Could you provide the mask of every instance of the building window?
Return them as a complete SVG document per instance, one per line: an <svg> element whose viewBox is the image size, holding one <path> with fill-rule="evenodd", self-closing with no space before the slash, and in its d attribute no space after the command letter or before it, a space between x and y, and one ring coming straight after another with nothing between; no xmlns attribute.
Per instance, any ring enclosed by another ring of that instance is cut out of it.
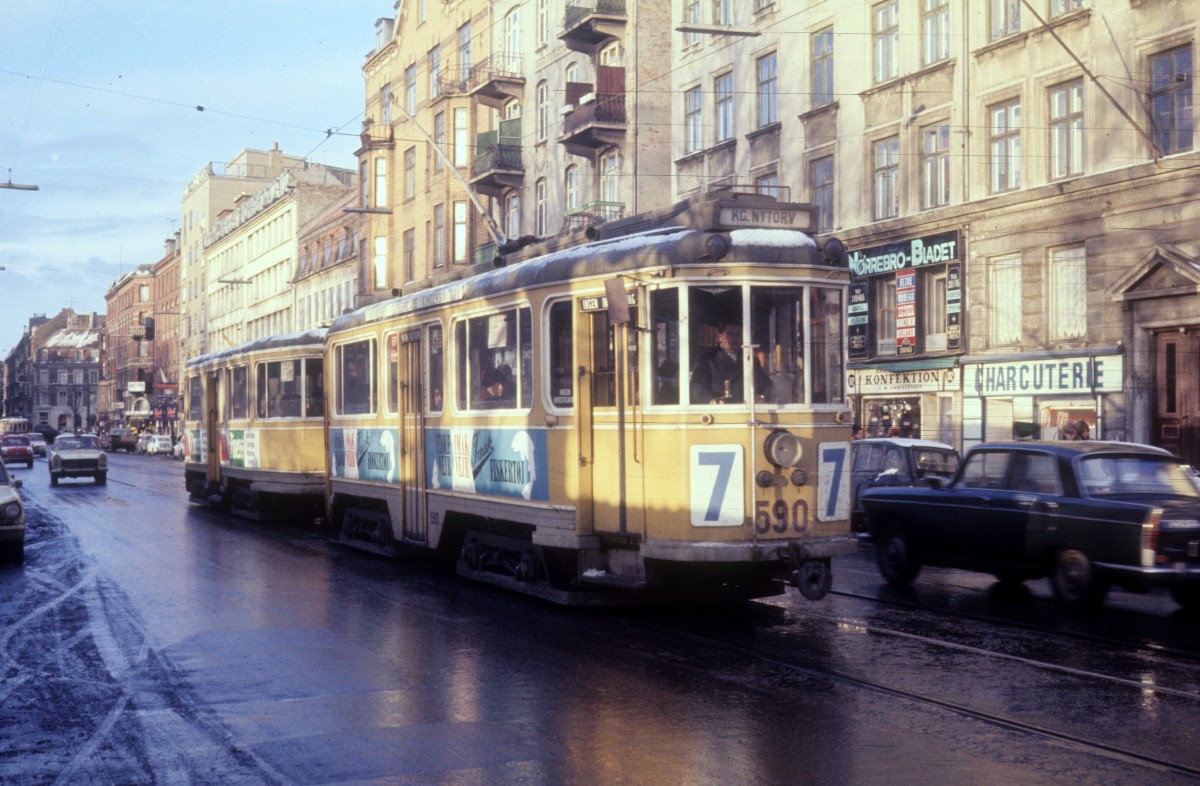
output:
<svg viewBox="0 0 1200 786"><path fill-rule="evenodd" d="M1021 290L1021 262L1019 254L993 259L989 265L988 280L990 300L990 323L991 345L996 346L1018 344L1021 340L1022 295Z"/></svg>
<svg viewBox="0 0 1200 786"><path fill-rule="evenodd" d="M1050 179L1059 179L1082 174L1083 168L1083 80L1073 81L1052 87L1049 92L1050 150Z"/></svg>
<svg viewBox="0 0 1200 786"><path fill-rule="evenodd" d="M384 236L377 236L374 240L374 255L373 259L374 289L384 289L387 285L387 238Z"/></svg>
<svg viewBox="0 0 1200 786"><path fill-rule="evenodd" d="M943 206L949 203L950 180L949 127L947 122L924 128L922 134L921 182L922 188L922 208L927 209Z"/></svg>
<svg viewBox="0 0 1200 786"><path fill-rule="evenodd" d="M468 131L468 110L464 108L455 108L454 113L454 166L460 168L465 167L469 164Z"/></svg>
<svg viewBox="0 0 1200 786"><path fill-rule="evenodd" d="M538 83L536 90L537 112L537 125L536 129L538 141L542 142L546 141L548 135L549 121L549 90L547 82L543 81Z"/></svg>
<svg viewBox="0 0 1200 786"><path fill-rule="evenodd" d="M406 68L405 75L405 101L406 113L410 116L415 115L416 111L417 97L417 67L415 63Z"/></svg>
<svg viewBox="0 0 1200 786"><path fill-rule="evenodd" d="M731 72L716 77L714 81L715 103L715 143L720 143L732 139L734 135L734 107L733 76Z"/></svg>
<svg viewBox="0 0 1200 786"><path fill-rule="evenodd" d="M434 263L435 267L443 267L446 263L445 207L443 203L434 206L433 213L433 241Z"/></svg>
<svg viewBox="0 0 1200 786"><path fill-rule="evenodd" d="M380 157L375 159L374 207L381 208L386 208L388 205L387 190L387 168L388 162L387 158Z"/></svg>
<svg viewBox="0 0 1200 786"><path fill-rule="evenodd" d="M876 220L896 217L899 213L898 172L899 162L899 137L891 137L874 143L873 150L874 216Z"/></svg>
<svg viewBox="0 0 1200 786"><path fill-rule="evenodd" d="M571 165L566 169L565 178L566 210L569 212L578 209L581 205L581 186L578 166Z"/></svg>
<svg viewBox="0 0 1200 786"><path fill-rule="evenodd" d="M439 111L434 118L434 140L436 148L434 152L434 172L441 172L444 170L446 125L445 120L445 113Z"/></svg>
<svg viewBox="0 0 1200 786"><path fill-rule="evenodd" d="M701 5L700 0L684 0L684 8L683 17L685 23L694 25L701 23ZM699 32L688 32L684 34L685 36L685 46L693 46L699 44L701 36Z"/></svg>
<svg viewBox="0 0 1200 786"><path fill-rule="evenodd" d="M831 103L835 100L834 92L833 75L834 62L833 57L833 28L829 27L814 33L811 40L812 107L816 108Z"/></svg>
<svg viewBox="0 0 1200 786"><path fill-rule="evenodd" d="M990 187L993 194L1020 188L1020 173L1021 146L1020 131L1021 108L1019 98L1008 102L989 107L989 149Z"/></svg>
<svg viewBox="0 0 1200 786"><path fill-rule="evenodd" d="M617 150L608 153L601 157L600 164L600 191L601 200L614 204L622 204L620 181L622 162L621 152Z"/></svg>
<svg viewBox="0 0 1200 786"><path fill-rule="evenodd" d="M775 52L759 58L756 62L758 111L758 129L778 121L777 111L778 92L777 79L777 56Z"/></svg>
<svg viewBox="0 0 1200 786"><path fill-rule="evenodd" d="M826 156L811 161L809 165L809 180L811 201L817 208L817 232L828 232L833 226L834 186L834 160L832 156Z"/></svg>
<svg viewBox="0 0 1200 786"><path fill-rule="evenodd" d="M700 87L695 87L684 92L685 106L684 114L685 124L684 155L699 151L702 147L702 91Z"/></svg>
<svg viewBox="0 0 1200 786"><path fill-rule="evenodd" d="M1068 14L1083 7L1083 0L1051 0L1050 5L1050 18L1056 18Z"/></svg>
<svg viewBox="0 0 1200 786"><path fill-rule="evenodd" d="M437 98L440 94L440 45L430 50L428 56L429 82L429 95L431 99Z"/></svg>
<svg viewBox="0 0 1200 786"><path fill-rule="evenodd" d="M404 158L405 199L414 199L416 190L415 183L416 161L416 151L415 147L410 147L404 152Z"/></svg>
<svg viewBox="0 0 1200 786"><path fill-rule="evenodd" d="M874 57L874 79L876 83L881 83L898 77L899 5L898 0L889 0L874 6L872 10Z"/></svg>
<svg viewBox="0 0 1200 786"><path fill-rule="evenodd" d="M507 54L516 57L523 49L521 39L520 5L512 10L506 15L504 23L504 34L505 50Z"/></svg>
<svg viewBox="0 0 1200 786"><path fill-rule="evenodd" d="M949 21L949 0L923 0L922 24L923 50L923 65L929 65L949 59L949 42L950 38Z"/></svg>
<svg viewBox="0 0 1200 786"><path fill-rule="evenodd" d="M773 8L775 4L775 0L754 0L754 9L756 13L768 9Z"/></svg>
<svg viewBox="0 0 1200 786"><path fill-rule="evenodd" d="M547 181L543 178L537 181L535 185L535 236L544 237L547 233L547 211L548 207L547 200L548 196Z"/></svg>
<svg viewBox="0 0 1200 786"><path fill-rule="evenodd" d="M404 231L402 239L406 282L414 281L416 277L415 264L415 227Z"/></svg>
<svg viewBox="0 0 1200 786"><path fill-rule="evenodd" d="M537 42L539 46L547 45L550 40L551 19L550 0L538 0L538 5L537 12L538 16L537 27Z"/></svg>
<svg viewBox="0 0 1200 786"><path fill-rule="evenodd" d="M1049 339L1055 341L1084 338L1086 330L1087 302L1086 269L1086 253L1083 245L1051 249L1049 258L1048 297L1050 306Z"/></svg>
<svg viewBox="0 0 1200 786"><path fill-rule="evenodd" d="M1020 27L1020 16L1021 0L989 0L990 24L990 40L996 40L1019 31Z"/></svg>
<svg viewBox="0 0 1200 786"><path fill-rule="evenodd" d="M459 264L464 264L468 262L468 206L466 201L454 201L453 206L453 219L454 223L453 236L453 245L454 263Z"/></svg>
<svg viewBox="0 0 1200 786"><path fill-rule="evenodd" d="M755 187L756 193L778 198L779 185L777 173L772 173L755 178Z"/></svg>
<svg viewBox="0 0 1200 786"><path fill-rule="evenodd" d="M1192 53L1190 44L1150 58L1151 78L1151 119L1154 141L1162 155L1171 154L1191 149L1193 144L1192 91Z"/></svg>
<svg viewBox="0 0 1200 786"><path fill-rule="evenodd" d="M715 24L723 26L732 26L734 22L733 17L733 0L713 0L713 20Z"/></svg>
<svg viewBox="0 0 1200 786"><path fill-rule="evenodd" d="M923 294L924 351L942 351L946 349L947 317L947 274L944 268L923 275L923 285L921 290Z"/></svg>
<svg viewBox="0 0 1200 786"><path fill-rule="evenodd" d="M368 175L369 171L369 162L365 159L360 162L359 169L360 182L359 187L360 191L359 200L359 207L369 207L370 179Z"/></svg>
<svg viewBox="0 0 1200 786"><path fill-rule="evenodd" d="M472 64L471 39L471 24L469 21L458 28L459 60L459 73L456 80L464 84L468 78Z"/></svg>
<svg viewBox="0 0 1200 786"><path fill-rule="evenodd" d="M897 354L896 345L896 279L894 275L876 276L873 281L873 289L874 313L877 318L875 329L876 355L893 355Z"/></svg>
<svg viewBox="0 0 1200 786"><path fill-rule="evenodd" d="M508 238L513 239L520 237L520 198L518 192L512 192L506 197L505 204L505 230Z"/></svg>

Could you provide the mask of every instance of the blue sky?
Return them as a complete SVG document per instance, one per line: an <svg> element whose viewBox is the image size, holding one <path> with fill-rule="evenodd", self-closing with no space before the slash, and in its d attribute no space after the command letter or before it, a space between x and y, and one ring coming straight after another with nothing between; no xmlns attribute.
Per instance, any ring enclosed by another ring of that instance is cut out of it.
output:
<svg viewBox="0 0 1200 786"><path fill-rule="evenodd" d="M39 185L39 191L0 189L0 331L0 359L12 350L32 314L54 315L62 308L105 312L104 293L115 280L140 264L157 262L178 226L183 187L210 161L226 162L244 148L268 149L276 143L286 152L328 165L356 168L355 156L365 99L361 67L374 42L375 20L394 14L392 0L329 0L322 2L267 0L185 2L181 0L0 0L0 182Z"/></svg>

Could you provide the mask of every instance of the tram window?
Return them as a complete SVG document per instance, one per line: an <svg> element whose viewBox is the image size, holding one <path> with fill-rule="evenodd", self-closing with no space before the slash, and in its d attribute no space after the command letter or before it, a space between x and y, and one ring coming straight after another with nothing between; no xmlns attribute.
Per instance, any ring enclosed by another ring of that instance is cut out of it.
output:
<svg viewBox="0 0 1200 786"><path fill-rule="evenodd" d="M400 337L399 333L393 333L387 336L387 359L386 363L387 379L387 390L385 398L388 413L395 413L399 411L399 341Z"/></svg>
<svg viewBox="0 0 1200 786"><path fill-rule="evenodd" d="M843 382L844 372L842 357L844 337L843 332L844 321L841 289L811 287L809 291L809 315L810 357L813 403L834 403L844 400Z"/></svg>
<svg viewBox="0 0 1200 786"><path fill-rule="evenodd" d="M301 413L301 373L299 359L258 364L256 368L257 414L259 418L272 418L299 417Z"/></svg>
<svg viewBox="0 0 1200 786"><path fill-rule="evenodd" d="M678 289L652 291L650 303L650 315L652 330L651 360L654 371L652 397L652 404L666 405L679 404L679 347L679 314Z"/></svg>
<svg viewBox="0 0 1200 786"><path fill-rule="evenodd" d="M248 414L248 382L246 366L237 366L227 370L226 395L226 420L245 419Z"/></svg>
<svg viewBox="0 0 1200 786"><path fill-rule="evenodd" d="M691 367L689 373L689 397L692 404L744 404L746 394L743 326L742 287L693 287L689 292ZM772 383L763 369L761 355L756 352L754 370L754 393L759 401L767 401ZM750 343L757 343L758 337L753 329Z"/></svg>
<svg viewBox="0 0 1200 786"><path fill-rule="evenodd" d="M202 386L200 377L196 376L190 378L188 382L188 389L189 419L193 421L200 421L202 413Z"/></svg>
<svg viewBox="0 0 1200 786"><path fill-rule="evenodd" d="M532 345L530 333L531 316L529 308L520 308L469 319L458 323L455 330L456 350L461 361L458 382L458 398L460 406L465 406L468 395L471 408L513 408L519 398L523 406L527 406Z"/></svg>
<svg viewBox="0 0 1200 786"><path fill-rule="evenodd" d="M375 412L376 386L372 360L374 347L374 341L367 340L338 346L336 351L338 376L340 380L339 393L337 397L338 413L350 415L369 414Z"/></svg>
<svg viewBox="0 0 1200 786"><path fill-rule="evenodd" d="M428 328L427 335L427 377L429 382L427 407L430 412L437 413L442 412L444 405L444 344L442 327L438 325L433 325Z"/></svg>
<svg viewBox="0 0 1200 786"><path fill-rule="evenodd" d="M551 372L548 376L550 401L557 407L572 407L574 402L573 347L573 310L571 301L564 300L555 303L550 307L548 317L548 333L549 365Z"/></svg>
<svg viewBox="0 0 1200 786"><path fill-rule="evenodd" d="M769 390L764 400L778 404L806 403L804 327L804 287L753 287L751 291L751 343L757 345L754 351L755 358L769 379Z"/></svg>
<svg viewBox="0 0 1200 786"><path fill-rule="evenodd" d="M324 370L322 358L309 358L304 361L305 369L305 417L322 417L324 413Z"/></svg>
<svg viewBox="0 0 1200 786"><path fill-rule="evenodd" d="M614 327L609 324L607 312L592 312L593 329L592 363L593 367L592 384L593 407L616 407L617 347ZM628 353L624 402L628 406L635 406L640 402L637 393L639 388L638 381L637 319L637 313L631 311L631 321L623 332L628 338Z"/></svg>

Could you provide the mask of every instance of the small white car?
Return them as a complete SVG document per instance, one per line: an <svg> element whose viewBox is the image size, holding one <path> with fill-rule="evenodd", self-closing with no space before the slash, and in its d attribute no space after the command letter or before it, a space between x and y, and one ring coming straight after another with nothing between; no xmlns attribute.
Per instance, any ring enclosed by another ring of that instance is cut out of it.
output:
<svg viewBox="0 0 1200 786"><path fill-rule="evenodd" d="M45 457L47 454L47 442L42 434L38 432L32 432L25 435L29 438L32 449L33 448L35 455Z"/></svg>
<svg viewBox="0 0 1200 786"><path fill-rule="evenodd" d="M153 435L147 442L145 448L145 453L149 455L171 455L173 451L173 445L170 437L166 435Z"/></svg>
<svg viewBox="0 0 1200 786"><path fill-rule="evenodd" d="M97 485L106 485L107 475L107 455L100 447L98 436L92 434L62 434L57 437L51 445L48 460L51 486L57 486L60 478L92 477Z"/></svg>
<svg viewBox="0 0 1200 786"><path fill-rule="evenodd" d="M0 463L0 557L16 562L23 561L24 553L25 520L23 506L18 490L22 485L22 481L12 477L2 463Z"/></svg>

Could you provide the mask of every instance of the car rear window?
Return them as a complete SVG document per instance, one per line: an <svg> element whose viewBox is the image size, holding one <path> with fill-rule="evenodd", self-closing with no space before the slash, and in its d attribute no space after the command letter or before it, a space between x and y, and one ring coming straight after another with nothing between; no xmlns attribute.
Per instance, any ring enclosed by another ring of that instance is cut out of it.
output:
<svg viewBox="0 0 1200 786"><path fill-rule="evenodd" d="M1181 466L1174 461L1145 456L1092 456L1081 459L1079 463L1079 476L1084 489L1089 497L1106 497L1128 495L1143 495L1200 497L1200 492Z"/></svg>

